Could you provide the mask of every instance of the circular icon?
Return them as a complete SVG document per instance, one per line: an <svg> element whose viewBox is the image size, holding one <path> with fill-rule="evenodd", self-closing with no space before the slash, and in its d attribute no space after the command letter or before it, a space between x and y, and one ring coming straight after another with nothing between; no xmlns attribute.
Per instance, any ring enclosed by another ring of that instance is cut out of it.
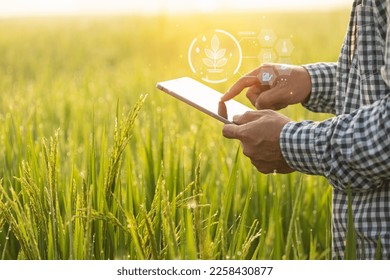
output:
<svg viewBox="0 0 390 280"><path fill-rule="evenodd" d="M208 31L196 37L192 42L189 48L188 55L188 59L191 70L203 80L203 81L211 83L219 83L227 81L229 77L235 75L238 71L241 65L242 59L242 51L238 41L229 33L223 30L217 30Z"/></svg>

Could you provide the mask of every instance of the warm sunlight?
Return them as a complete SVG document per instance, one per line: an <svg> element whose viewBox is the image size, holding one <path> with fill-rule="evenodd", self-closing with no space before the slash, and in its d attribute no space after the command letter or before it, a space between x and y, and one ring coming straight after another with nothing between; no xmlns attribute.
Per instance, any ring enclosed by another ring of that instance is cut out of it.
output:
<svg viewBox="0 0 390 280"><path fill-rule="evenodd" d="M229 0L200 0L196 1L184 0L180 1L172 0L146 0L142 1L132 0L113 0L109 1L101 0L36 0L32 1L28 0L0 0L0 15L10 15L69 14L92 13L162 13L189 12L210 12L217 11L265 9L270 10L280 9L289 10L299 10L332 8L349 6L352 2L351 0L324 0L320 1L304 0L297 0L293 1L287 0L272 0L274 1L260 0L256 1L252 0L243 0L239 1Z"/></svg>

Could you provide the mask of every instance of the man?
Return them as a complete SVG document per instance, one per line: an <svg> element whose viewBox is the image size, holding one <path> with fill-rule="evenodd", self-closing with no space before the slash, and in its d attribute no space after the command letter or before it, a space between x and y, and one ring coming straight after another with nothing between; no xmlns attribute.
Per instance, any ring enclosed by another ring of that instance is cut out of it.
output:
<svg viewBox="0 0 390 280"><path fill-rule="evenodd" d="M295 170L308 174L324 175L333 186L333 258L344 258L348 213L348 187L352 194L352 207L356 232L358 237L357 252L359 258L375 259L377 242L380 238L383 259L390 258L390 21L390 0L354 0L348 32L342 47L338 63L320 63L289 68L279 65L263 65L240 79L223 97L221 101L227 101L241 92L244 88L248 88L247 97L259 111L251 112L235 117L234 124L224 126L223 131L224 137L239 139L243 147L243 152L260 172L267 173L276 171L280 173L289 173ZM335 113L336 117L322 122L292 122L286 117L274 111L265 109L279 109L295 103L301 103L311 111Z"/></svg>

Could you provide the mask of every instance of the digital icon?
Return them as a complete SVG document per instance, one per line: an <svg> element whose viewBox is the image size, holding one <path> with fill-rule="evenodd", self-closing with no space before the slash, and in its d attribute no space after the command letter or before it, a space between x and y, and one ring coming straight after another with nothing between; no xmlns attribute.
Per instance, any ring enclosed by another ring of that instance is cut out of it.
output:
<svg viewBox="0 0 390 280"><path fill-rule="evenodd" d="M220 48L220 42L218 36L214 34L211 40L211 49L207 48L204 49L207 58L203 58L203 63L207 66L209 67L208 71L214 73L219 73L223 71L221 67L225 66L228 60L229 59L225 57L226 49L224 48Z"/></svg>
<svg viewBox="0 0 390 280"><path fill-rule="evenodd" d="M259 59L261 63L269 63L276 62L276 58L277 56L273 49L269 48L267 49L262 48L264 49L261 49L259 55L258 54L258 59Z"/></svg>
<svg viewBox="0 0 390 280"><path fill-rule="evenodd" d="M284 57L290 57L294 49L294 46L291 40L292 39L286 38L288 39L279 39L276 44L275 47L276 50L279 56Z"/></svg>
<svg viewBox="0 0 390 280"><path fill-rule="evenodd" d="M271 62L272 60L272 53L270 52L264 52L262 57L264 62Z"/></svg>
<svg viewBox="0 0 390 280"><path fill-rule="evenodd" d="M191 42L188 52L188 61L192 72L200 77L203 81L211 83L219 83L227 81L229 78L237 73L242 63L242 51L239 43L233 35L223 30L215 29L217 30L209 30L198 36Z"/></svg>
<svg viewBox="0 0 390 280"><path fill-rule="evenodd" d="M259 42L261 46L262 47L266 48L270 48L274 45L277 38L276 34L275 33L272 29L262 29L259 34L258 37Z"/></svg>
<svg viewBox="0 0 390 280"><path fill-rule="evenodd" d="M262 81L268 83L272 80L273 76L273 75L267 72L266 72L262 74Z"/></svg>
<svg viewBox="0 0 390 280"><path fill-rule="evenodd" d="M282 44L282 53L284 53L284 54L288 52L287 46L287 42L284 40Z"/></svg>
<svg viewBox="0 0 390 280"><path fill-rule="evenodd" d="M278 73L286 76L291 74L292 68L285 66L292 64L291 58L294 48L291 38L279 38L272 29L262 28L259 33L252 31L242 31L238 32L238 41L234 36L227 32L219 29L206 31L194 38L191 43L188 52L188 61L192 72L205 82L214 83L221 83L226 81L239 72L243 75L247 67L249 72L254 66L259 64L278 63L283 65L275 68ZM277 74L271 74L257 77L263 83L272 83ZM243 59L249 63L242 63Z"/></svg>
<svg viewBox="0 0 390 280"><path fill-rule="evenodd" d="M257 77L262 85L271 85L275 82L277 77L277 73L274 70L273 66L269 65L271 66L263 66L257 76Z"/></svg>

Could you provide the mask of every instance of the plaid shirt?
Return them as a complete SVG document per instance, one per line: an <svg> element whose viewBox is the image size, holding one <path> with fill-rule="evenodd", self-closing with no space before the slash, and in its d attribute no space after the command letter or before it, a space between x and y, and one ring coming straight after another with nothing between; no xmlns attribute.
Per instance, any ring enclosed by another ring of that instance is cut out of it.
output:
<svg viewBox="0 0 390 280"><path fill-rule="evenodd" d="M344 41L338 63L319 63L304 66L311 75L312 89L310 99L305 107L312 111L334 113L336 117L320 122L305 121L288 123L283 129L280 143L283 155L290 166L300 172L326 176L333 188L333 218L332 222L333 238L333 258L344 258L344 254L348 215L348 185L352 192L352 206L355 226L358 238L357 251L359 258L374 259L378 238L381 238L382 256L386 259L390 258L390 24L390 0L354 0L348 32Z"/></svg>

